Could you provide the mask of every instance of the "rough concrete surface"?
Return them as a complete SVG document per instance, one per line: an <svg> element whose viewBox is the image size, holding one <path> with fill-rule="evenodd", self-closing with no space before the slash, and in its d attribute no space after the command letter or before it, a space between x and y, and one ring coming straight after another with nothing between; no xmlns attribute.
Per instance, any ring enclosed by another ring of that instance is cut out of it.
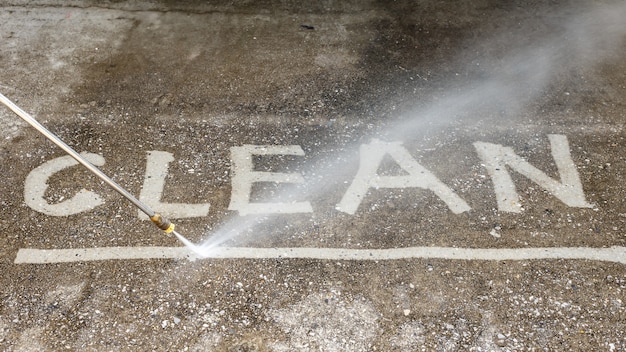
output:
<svg viewBox="0 0 626 352"><path fill-rule="evenodd" d="M207 257L167 254L182 245L174 236L164 234L138 215L137 209L84 169L63 158L65 154L10 111L1 106L0 176L0 350L18 351L626 351L626 60L626 7L622 1L302 1L0 1L0 92L31 114L74 149L89 153L107 175L174 221L179 232L198 245L209 239Z"/></svg>

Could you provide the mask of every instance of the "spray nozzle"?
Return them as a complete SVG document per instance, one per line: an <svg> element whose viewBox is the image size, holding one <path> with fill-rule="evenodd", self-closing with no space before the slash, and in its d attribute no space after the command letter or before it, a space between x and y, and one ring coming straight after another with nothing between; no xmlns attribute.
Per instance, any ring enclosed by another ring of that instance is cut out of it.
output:
<svg viewBox="0 0 626 352"><path fill-rule="evenodd" d="M172 223L166 218L157 213L155 213L152 217L150 217L151 221L159 228L165 232L170 234L173 230L174 232L175 225Z"/></svg>

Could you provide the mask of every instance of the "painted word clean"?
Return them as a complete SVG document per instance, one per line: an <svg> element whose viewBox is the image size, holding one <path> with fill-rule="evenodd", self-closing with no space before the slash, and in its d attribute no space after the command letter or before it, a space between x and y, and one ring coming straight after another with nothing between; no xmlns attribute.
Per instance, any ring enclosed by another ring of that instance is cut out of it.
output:
<svg viewBox="0 0 626 352"><path fill-rule="evenodd" d="M457 214L469 211L471 207L435 175L413 158L401 142L386 142L373 139L370 143L361 145L358 171L335 209L348 214L355 214L370 189L393 188L418 188L431 192L447 205L451 212ZM518 213L522 211L518 194L509 170L512 170L526 177L570 207L591 208L591 204L586 201L583 189L577 169L571 157L568 141L565 135L551 134L548 137L554 162L557 168L560 180L553 179L516 154L512 148L485 142L472 143L493 183L497 206L500 211ZM240 215L257 214L312 213L313 209L309 201L289 202L252 202L251 195L255 183L306 183L303 174L257 171L253 162L255 155L282 155L305 156L303 149L297 145L244 145L231 147L232 187L229 210L237 211ZM48 161L31 171L25 181L24 196L26 204L34 210L52 216L66 216L88 211L103 204L104 200L97 194L83 189L71 198L50 205L43 196L48 188L48 179L56 173L79 164L68 155ZM163 151L148 151L146 171L139 199L170 218L190 218L207 216L210 210L210 204L165 203L161 201L169 164L175 159L171 153ZM390 157L404 172L401 176L378 175L378 171L385 157ZM98 154L84 153L84 157L98 167L105 164L105 159ZM145 217L139 210L138 217Z"/></svg>

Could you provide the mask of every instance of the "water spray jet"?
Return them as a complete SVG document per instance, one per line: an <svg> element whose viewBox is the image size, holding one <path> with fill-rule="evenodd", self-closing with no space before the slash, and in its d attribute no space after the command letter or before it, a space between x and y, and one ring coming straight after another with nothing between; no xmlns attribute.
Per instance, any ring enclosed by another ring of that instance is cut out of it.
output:
<svg viewBox="0 0 626 352"><path fill-rule="evenodd" d="M193 249L194 245L188 240L174 230L175 226L170 220L153 210L147 205L139 200L86 159L65 143L58 137L42 125L33 117L19 107L0 92L0 102L29 124L64 151L103 181L147 215L155 225L166 233L172 233L182 242L187 246Z"/></svg>

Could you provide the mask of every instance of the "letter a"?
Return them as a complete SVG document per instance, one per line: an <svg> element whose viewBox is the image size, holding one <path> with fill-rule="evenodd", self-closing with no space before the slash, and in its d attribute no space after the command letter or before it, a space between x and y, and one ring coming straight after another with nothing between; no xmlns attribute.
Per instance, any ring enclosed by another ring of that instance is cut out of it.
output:
<svg viewBox="0 0 626 352"><path fill-rule="evenodd" d="M375 139L369 144L360 145L360 162L359 169L352 183L337 206L338 210L353 215L370 188L402 188L415 187L430 190L446 203L453 213L458 214L472 209L461 198L429 171L419 164L401 144L401 142L385 142ZM408 175L396 176L381 176L376 173L383 159L388 153Z"/></svg>

